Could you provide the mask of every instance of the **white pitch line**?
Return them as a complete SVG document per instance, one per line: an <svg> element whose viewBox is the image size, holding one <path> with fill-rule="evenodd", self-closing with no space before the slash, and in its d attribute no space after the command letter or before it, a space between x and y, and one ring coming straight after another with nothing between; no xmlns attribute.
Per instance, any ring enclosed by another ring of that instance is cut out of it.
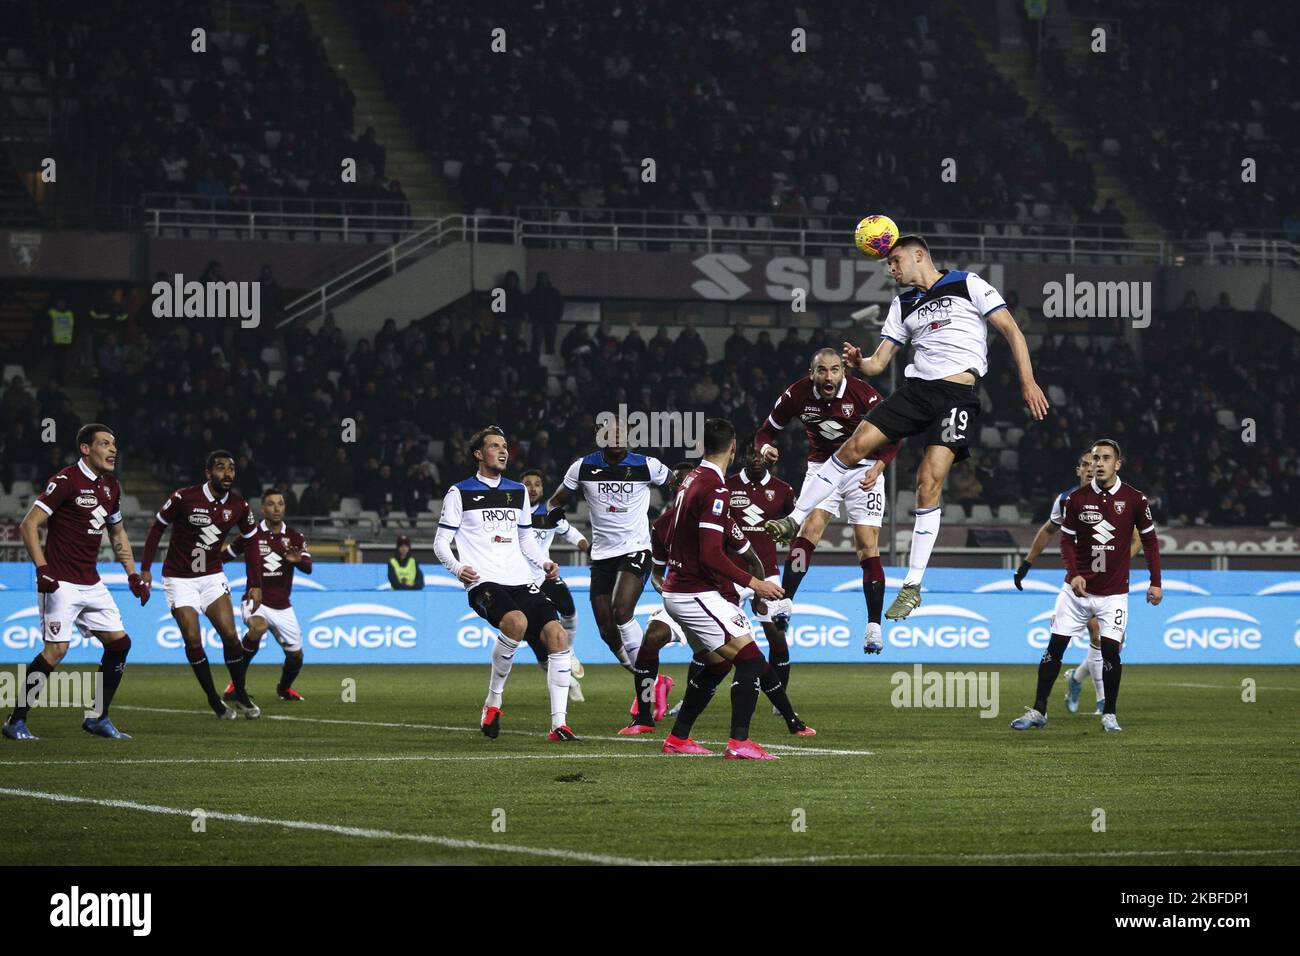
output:
<svg viewBox="0 0 1300 956"><path fill-rule="evenodd" d="M1163 686L1204 689L1217 689L1241 691L1241 685L1216 685L1195 683L1167 682ZM1296 687L1271 687L1257 686L1256 690L1261 691L1295 691L1300 689Z"/></svg>
<svg viewBox="0 0 1300 956"><path fill-rule="evenodd" d="M427 730L462 733L481 733L480 728L452 725L439 725L332 718L317 718L287 715L270 715L263 713L262 720L401 729ZM862 756L876 756L873 751L826 748L763 743L765 749L801 755ZM114 710L129 710L145 712L211 716L211 711L188 709L162 708L132 705L115 705ZM658 739L647 739L649 735L628 736L590 735L582 734L581 739L585 740L623 743L658 743ZM516 730L500 730L500 734L537 738L541 735L537 732ZM727 741L700 740L701 744L725 746Z"/></svg>
<svg viewBox="0 0 1300 956"><path fill-rule="evenodd" d="M557 753L549 754L432 755L345 756L243 758L147 758L35 760L0 760L0 766L96 765L100 766L194 764L276 764L348 762L422 762L455 761L542 760L585 760L652 759L663 755L657 754L605 753Z"/></svg>
<svg viewBox="0 0 1300 956"><path fill-rule="evenodd" d="M1224 850L1202 849L1125 850L1109 851L1049 851L1014 853L956 853L952 854L879 852L779 857L751 857L732 860L716 859L689 861L697 865L718 866L731 864L760 865L785 865L858 860L869 861L914 860L938 863L1024 861L1040 859L1077 858L1094 859L1152 857L1173 857L1185 855L1228 857L1263 855L1300 855L1300 848L1272 848L1268 849L1234 849Z"/></svg>
<svg viewBox="0 0 1300 956"><path fill-rule="evenodd" d="M437 845L452 848L551 858L608 865L651 866L806 864L858 860L908 860L941 863L1020 861L1064 858L1114 859L1192 855L1214 857L1300 855L1300 848L1204 850L1051 851L992 854L964 854L862 853L722 859L649 860L552 848L497 844L423 834L329 824L310 821L278 819L218 811L204 811L207 819L254 825L275 826L366 839L402 841ZM193 818L193 810L122 800L97 798L13 788L0 788L0 796L11 796L60 803L83 804L189 818Z"/></svg>
<svg viewBox="0 0 1300 956"><path fill-rule="evenodd" d="M550 848L536 848L505 844L496 844L431 835L329 824L309 821L277 819L217 811L205 811L205 819L331 833L336 835L369 839L404 841L436 845L452 848L563 859L579 862L613 865L655 865L655 861ZM59 803L72 803L192 818L193 810L122 800L92 798L72 795L11 788L0 788L0 794Z"/></svg>

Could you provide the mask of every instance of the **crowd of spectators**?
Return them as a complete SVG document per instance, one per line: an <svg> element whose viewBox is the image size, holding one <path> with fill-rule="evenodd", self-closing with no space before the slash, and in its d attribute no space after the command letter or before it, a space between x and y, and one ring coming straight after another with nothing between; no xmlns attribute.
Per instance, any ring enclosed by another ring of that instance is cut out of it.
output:
<svg viewBox="0 0 1300 956"><path fill-rule="evenodd" d="M503 215L526 203L616 209L771 211L860 215L864 209L887 208L899 220L940 213L950 218L1012 219L1018 202L1027 217L1035 202L1088 212L1096 202L1090 165L1067 149L986 60L958 17L881 4L867 12L845 3L792 6L774 0L686 7L660 0L619 3L597 18L582 0L513 5L508 16L475 0L372 0L349 7L392 100L401 104L438 169L450 163L465 206ZM957 181L940 182L940 160L949 155L958 161ZM792 52L793 29L807 30L808 53ZM657 160L656 182L641 181L644 157ZM495 28L505 30L505 53L490 49Z"/></svg>
<svg viewBox="0 0 1300 956"><path fill-rule="evenodd" d="M1106 51L1070 58L1059 41L1048 39L1041 57L1046 88L1087 125L1090 134L1162 222L1176 232L1198 237L1206 231L1283 230L1300 241L1300 169L1295 158L1300 147L1300 125L1295 121L1300 84L1294 62L1300 28L1292 1L1266 0L1248 4L1188 4L1163 0L1071 0L1070 14L1106 31ZM1255 181L1243 182L1243 159L1256 160Z"/></svg>
<svg viewBox="0 0 1300 956"><path fill-rule="evenodd" d="M635 323L615 334L607 323L570 324L549 358L545 332L534 335L536 310L553 311L560 291L538 279L513 317L492 312L488 296L476 297L401 329L390 318L376 335L350 344L330 317L313 330L301 320L273 338L256 329L221 335L234 324L152 319L145 310L112 334L122 371L101 377L100 418L115 425L124 459L147 459L160 482L170 485L200 480L203 457L215 446L236 451L239 487L254 495L266 484L310 483L291 513L325 515L353 496L364 510L415 517L472 467L463 455L466 438L485 423L499 424L511 439L512 469L539 468L552 487L572 460L593 449L599 411L696 412L730 418L741 436L752 435L782 389L806 372L813 351L854 336L869 342L875 330L757 330L737 326L712 353L693 323L642 330ZM1096 436L1115 437L1126 452L1122 476L1146 492L1163 524L1260 525L1275 521L1300 522L1300 426L1288 411L1300 389L1300 338L1270 315L1235 311L1225 297L1204 311L1192 295L1180 310L1159 314L1141 337L1141 362L1122 336L1029 336L1039 383L1063 391L1043 425L1029 425L1005 342L991 335L990 375L981 383L984 411L978 426L995 425L1019 460L1004 461L1000 449L978 441L971 461L954 469L946 500L967 506L1016 504L1024 517L1044 518L1054 495L1071 483L1075 457ZM41 443L38 423L50 416L66 436L79 424L61 388L51 383L35 394L12 382L0 395L4 421L1 480L7 489L17 469L40 479L66 464L67 448ZM801 480L805 438L797 427L782 435L782 474L796 484ZM909 442L900 455L899 489L912 488L920 448ZM675 460L681 448L647 450Z"/></svg>
<svg viewBox="0 0 1300 956"><path fill-rule="evenodd" d="M163 5L142 0L62 0L57 5L19 4L17 12L31 22L12 24L15 34L29 33L32 59L47 79L61 121L100 151L98 203L115 207L136 204L144 192L198 194L214 208L242 209L252 197L405 201L399 184L385 177L385 150L372 128L357 136L353 131L354 94L335 69L302 4L280 9L272 2L241 4L240 13L252 16L253 26L246 32L224 30L225 5L206 0L174 0ZM340 159L345 156L358 159L358 182L344 186L340 181ZM195 29L205 30L205 53L193 50Z"/></svg>

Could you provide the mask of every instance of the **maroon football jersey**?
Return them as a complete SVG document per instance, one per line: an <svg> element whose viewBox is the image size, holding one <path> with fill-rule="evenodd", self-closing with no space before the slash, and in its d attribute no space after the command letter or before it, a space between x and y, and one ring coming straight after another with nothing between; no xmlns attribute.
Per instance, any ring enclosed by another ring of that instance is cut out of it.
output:
<svg viewBox="0 0 1300 956"><path fill-rule="evenodd" d="M775 444L778 431L783 430L789 421L797 416L804 424L809 448L807 460L812 463L825 462L855 430L866 414L883 400L881 393L863 379L846 375L835 395L828 399L823 399L810 378L804 377L796 381L781 394L768 417L759 428L755 440L755 447L760 448L766 444ZM878 459L887 463L898 453L900 442L891 442L879 451Z"/></svg>
<svg viewBox="0 0 1300 956"><path fill-rule="evenodd" d="M290 607L290 596L295 569L310 575L312 567L312 559L305 546L305 539L302 533L282 523L279 532L272 532L264 519L259 523L253 536L236 538L225 550L232 558L243 554L249 545L256 541L261 560L261 572L262 604L273 609L283 610ZM284 554L288 548L298 548L301 553L299 562L296 566L283 558Z"/></svg>
<svg viewBox="0 0 1300 956"><path fill-rule="evenodd" d="M674 507L671 503L659 516L651 526L651 543L652 561L659 565L667 565L669 558L669 546L674 515ZM751 545L739 523L728 514L724 536L726 553L738 555L743 554ZM729 579L718 588L719 592L734 603L739 603L739 596L734 584Z"/></svg>
<svg viewBox="0 0 1300 956"><path fill-rule="evenodd" d="M768 575L776 573L777 555L775 544L764 528L764 521L783 517L792 511L795 503L793 487L768 471L761 482L751 481L743 469L726 480L730 494L730 506L732 515L754 548Z"/></svg>
<svg viewBox="0 0 1300 956"><path fill-rule="evenodd" d="M117 479L111 475L97 475L82 459L50 477L44 491L35 500L34 504L49 515L45 556L51 572L57 580L89 586L98 582L97 559L103 533L107 525L121 522L120 506L121 490Z"/></svg>
<svg viewBox="0 0 1300 956"><path fill-rule="evenodd" d="M735 593L727 590L728 583L747 587L752 576L748 570L742 569L726 555L727 537L736 536L738 542L745 537L730 514L727 489L722 471L708 462L703 462L683 480L675 502L674 517L669 530L668 574L664 590L676 593L696 593L715 590L727 594L734 603Z"/></svg>
<svg viewBox="0 0 1300 956"><path fill-rule="evenodd" d="M1067 495L1064 503L1060 545L1067 583L1078 574L1085 577L1087 594L1099 596L1128 593L1129 585L1130 553L1133 530L1138 530L1153 585L1161 586L1158 543L1153 517L1146 496L1117 478L1111 488L1102 490L1093 479Z"/></svg>
<svg viewBox="0 0 1300 956"><path fill-rule="evenodd" d="M171 535L162 573L164 577L192 578L223 571L222 553L223 543L229 531L237 526L243 539L251 538L256 532L256 524L246 501L232 491L218 500L212 494L207 481L200 484L179 489L170 496L157 514L157 520L171 529Z"/></svg>

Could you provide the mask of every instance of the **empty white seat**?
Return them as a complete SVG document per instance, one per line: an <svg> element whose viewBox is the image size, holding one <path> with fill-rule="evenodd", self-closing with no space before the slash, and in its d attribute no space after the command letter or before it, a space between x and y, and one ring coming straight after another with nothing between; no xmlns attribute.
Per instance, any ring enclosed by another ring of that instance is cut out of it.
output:
<svg viewBox="0 0 1300 956"><path fill-rule="evenodd" d="M1231 409L1219 409L1216 413L1216 422L1222 427L1235 429L1237 426L1237 418Z"/></svg>
<svg viewBox="0 0 1300 956"><path fill-rule="evenodd" d="M23 366L16 364L8 364L4 366L2 380L6 386L12 378L19 377L26 378L24 371Z"/></svg>
<svg viewBox="0 0 1300 956"><path fill-rule="evenodd" d="M900 490L897 495L897 502L896 506L897 512L900 518L906 516L916 508L916 496L914 490Z"/></svg>
<svg viewBox="0 0 1300 956"><path fill-rule="evenodd" d="M340 500L340 506L339 510L346 516L353 519L361 514L361 503L359 499L354 497L345 497Z"/></svg>
<svg viewBox="0 0 1300 956"><path fill-rule="evenodd" d="M942 521L947 524L961 524L966 522L966 516L964 510L961 505L953 503L943 505Z"/></svg>
<svg viewBox="0 0 1300 956"><path fill-rule="evenodd" d="M998 458L999 466L1003 468L1015 470L1018 467L1019 461L1018 453L1015 449L1005 448L1000 451Z"/></svg>
<svg viewBox="0 0 1300 956"><path fill-rule="evenodd" d="M1049 385L1048 394L1050 403L1055 406L1062 407L1067 404L1067 397L1063 388L1055 384Z"/></svg>
<svg viewBox="0 0 1300 956"><path fill-rule="evenodd" d="M35 495L35 486L33 482L24 480L15 480L10 490L10 494L23 500L26 501Z"/></svg>
<svg viewBox="0 0 1300 956"><path fill-rule="evenodd" d="M983 504L973 504L971 508L971 514L970 521L977 522L987 523L993 521L993 515L990 506Z"/></svg>
<svg viewBox="0 0 1300 956"><path fill-rule="evenodd" d="M1017 506L1013 504L1004 504L998 506L996 517L998 522L1016 524L1021 523L1022 517Z"/></svg>
<svg viewBox="0 0 1300 956"><path fill-rule="evenodd" d="M294 482L291 486L295 498L301 498L308 486L308 482Z"/></svg>
<svg viewBox="0 0 1300 956"><path fill-rule="evenodd" d="M1025 430L1020 427L1012 427L1008 429L1006 436L1006 444L1010 447L1017 447L1025 434Z"/></svg>
<svg viewBox="0 0 1300 956"><path fill-rule="evenodd" d="M141 504L137 496L124 494L121 498L120 503L120 509L124 515L129 516L135 515L140 513L142 509Z"/></svg>
<svg viewBox="0 0 1300 956"><path fill-rule="evenodd" d="M981 445L986 448L1002 448L1004 443L1000 432L995 426L986 425L981 427L979 440Z"/></svg>
<svg viewBox="0 0 1300 956"><path fill-rule="evenodd" d="M0 515L7 515L16 516L22 511L23 503L19 498L13 495L0 495Z"/></svg>

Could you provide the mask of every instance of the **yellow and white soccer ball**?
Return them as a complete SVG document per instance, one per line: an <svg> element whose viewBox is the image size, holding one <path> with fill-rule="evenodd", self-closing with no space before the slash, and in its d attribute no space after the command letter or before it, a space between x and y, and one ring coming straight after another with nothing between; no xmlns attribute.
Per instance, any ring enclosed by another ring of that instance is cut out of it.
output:
<svg viewBox="0 0 1300 956"><path fill-rule="evenodd" d="M869 215L861 220L856 227L854 235L855 245L862 254L871 260L884 260L899 237L898 227L890 217L879 215Z"/></svg>

